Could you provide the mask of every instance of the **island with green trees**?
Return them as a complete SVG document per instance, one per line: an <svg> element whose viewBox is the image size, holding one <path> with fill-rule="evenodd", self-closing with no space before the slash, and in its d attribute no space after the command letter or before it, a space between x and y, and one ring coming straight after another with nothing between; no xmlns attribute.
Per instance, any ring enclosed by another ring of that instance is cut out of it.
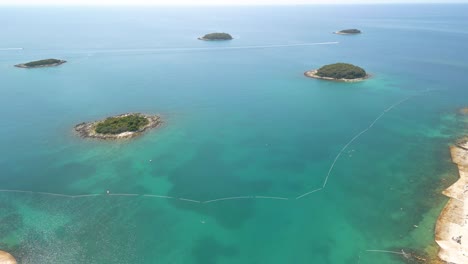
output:
<svg viewBox="0 0 468 264"><path fill-rule="evenodd" d="M211 34L207 34L202 37L198 38L200 40L205 40L210 41L215 40L232 40L233 38L230 34L226 33L209 33Z"/></svg>
<svg viewBox="0 0 468 264"><path fill-rule="evenodd" d="M81 123L75 126L75 130L80 136L85 138L108 139L123 139L132 138L139 135L148 130L156 127L163 123L160 117L155 115L149 115L138 113L128 113L125 114L109 117L103 120L86 123Z"/></svg>
<svg viewBox="0 0 468 264"><path fill-rule="evenodd" d="M49 67L61 65L62 64L67 62L65 60L53 59L45 59L43 60L33 61L31 62L20 64L15 65L15 67L24 68L32 68Z"/></svg>
<svg viewBox="0 0 468 264"><path fill-rule="evenodd" d="M305 76L318 79L335 81L348 82L352 82L361 81L365 79L369 78L369 76L363 68L351 64L345 63L336 63L334 64L326 65L318 69L305 72Z"/></svg>
<svg viewBox="0 0 468 264"><path fill-rule="evenodd" d="M362 32L360 30L356 29L344 29L346 30L342 30L335 32L334 33L334 34L345 35L361 34Z"/></svg>

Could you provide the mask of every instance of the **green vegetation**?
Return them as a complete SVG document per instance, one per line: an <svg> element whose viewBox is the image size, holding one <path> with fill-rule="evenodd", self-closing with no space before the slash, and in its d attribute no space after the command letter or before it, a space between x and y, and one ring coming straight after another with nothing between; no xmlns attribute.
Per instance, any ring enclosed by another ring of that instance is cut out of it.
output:
<svg viewBox="0 0 468 264"><path fill-rule="evenodd" d="M41 60L29 62L24 64L24 65L28 67L32 67L45 66L55 64L62 63L65 61L54 59L44 59L46 60Z"/></svg>
<svg viewBox="0 0 468 264"><path fill-rule="evenodd" d="M108 118L101 122L97 124L95 131L101 134L119 134L125 132L133 132L137 131L141 128L148 124L149 122L147 118L141 115L137 114L130 115L117 117L112 117Z"/></svg>
<svg viewBox="0 0 468 264"><path fill-rule="evenodd" d="M318 70L316 74L321 77L326 77L336 79L352 79L363 78L367 75L365 70L359 67L355 66L351 64L343 63L338 63L334 64L326 65L318 69Z"/></svg>
<svg viewBox="0 0 468 264"><path fill-rule="evenodd" d="M209 33L211 34L207 34L200 39L207 40L229 40L233 39L231 35L227 33Z"/></svg>
<svg viewBox="0 0 468 264"><path fill-rule="evenodd" d="M339 31L339 33L348 34L360 34L361 32L360 30L356 29L347 29Z"/></svg>

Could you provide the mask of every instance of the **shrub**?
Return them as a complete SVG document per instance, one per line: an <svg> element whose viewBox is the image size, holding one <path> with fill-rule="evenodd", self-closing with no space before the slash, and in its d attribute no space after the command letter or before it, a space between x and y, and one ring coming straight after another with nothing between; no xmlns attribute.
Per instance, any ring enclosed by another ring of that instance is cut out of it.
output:
<svg viewBox="0 0 468 264"><path fill-rule="evenodd" d="M137 131L141 128L148 124L149 122L147 118L141 115L137 114L130 115L118 117L112 117L108 118L101 122L97 124L96 129L96 133L107 134L119 134L125 132L132 132Z"/></svg>
<svg viewBox="0 0 468 264"><path fill-rule="evenodd" d="M367 75L365 70L359 67L355 66L351 64L343 63L338 63L334 64L326 65L317 70L317 75L321 77L327 77L337 79L352 79L363 78Z"/></svg>

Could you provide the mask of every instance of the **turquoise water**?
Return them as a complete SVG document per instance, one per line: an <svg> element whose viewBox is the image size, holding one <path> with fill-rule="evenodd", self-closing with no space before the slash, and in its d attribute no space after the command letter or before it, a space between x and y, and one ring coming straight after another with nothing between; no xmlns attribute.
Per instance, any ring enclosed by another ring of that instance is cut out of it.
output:
<svg viewBox="0 0 468 264"><path fill-rule="evenodd" d="M0 189L77 195L113 193L141 194L137 196L95 196L75 198L34 193L0 192L0 249L9 251L24 263L405 263L399 255L367 252L371 249L425 253L432 250L434 222L445 200L439 191L455 179L456 171L450 160L447 146L464 131L456 109L467 105L468 55L465 51L468 36L467 5L384 5L378 6L219 7L187 8L0 8L0 23L4 25L0 49L20 47L25 50L0 50L1 87L0 110L4 115L0 132ZM122 142L103 142L78 138L72 131L75 124L127 112L160 113L166 125L134 140ZM337 61L351 62L367 69L374 77L362 83L347 84L320 81L303 77L304 71ZM298 196L321 187L336 156L351 139L368 127L387 108L405 98L410 98L389 111L345 150L337 161L324 189L297 200ZM66 59L68 63L59 67L29 70L13 68L15 64L50 57ZM240 196L284 197L290 199L242 199L203 203L143 196L150 194L201 201ZM200 42L197 37L212 30L233 33L235 40L228 42ZM330 32L349 27L361 28L365 34L357 36L337 36ZM262 46L339 41L339 44L272 47Z"/></svg>

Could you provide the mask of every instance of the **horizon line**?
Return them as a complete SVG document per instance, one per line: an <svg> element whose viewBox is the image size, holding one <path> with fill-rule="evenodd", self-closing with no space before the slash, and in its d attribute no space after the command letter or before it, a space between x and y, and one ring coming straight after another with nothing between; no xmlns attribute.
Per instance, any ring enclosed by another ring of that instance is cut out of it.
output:
<svg viewBox="0 0 468 264"><path fill-rule="evenodd" d="M225 6L243 6L247 7L254 6L334 6L347 5L345 6L354 5L422 5L464 5L468 4L468 1L464 2L455 2L452 1L448 2L429 2L425 3L421 2L386 2L364 3L300 3L294 4L280 3L276 3L262 4L264 3L256 4L247 4L243 3L239 4L232 3L226 4L206 3L192 4L166 4L156 3L152 4L142 3L122 3L104 4L82 3L76 3L66 4L62 3L58 4L49 3L39 4L1 4L0 2L0 7L37 7L41 6L48 7L62 7L81 6L96 7L103 6L110 7L108 6L115 7L123 6L128 7L151 7L149 6L158 7L194 7Z"/></svg>

